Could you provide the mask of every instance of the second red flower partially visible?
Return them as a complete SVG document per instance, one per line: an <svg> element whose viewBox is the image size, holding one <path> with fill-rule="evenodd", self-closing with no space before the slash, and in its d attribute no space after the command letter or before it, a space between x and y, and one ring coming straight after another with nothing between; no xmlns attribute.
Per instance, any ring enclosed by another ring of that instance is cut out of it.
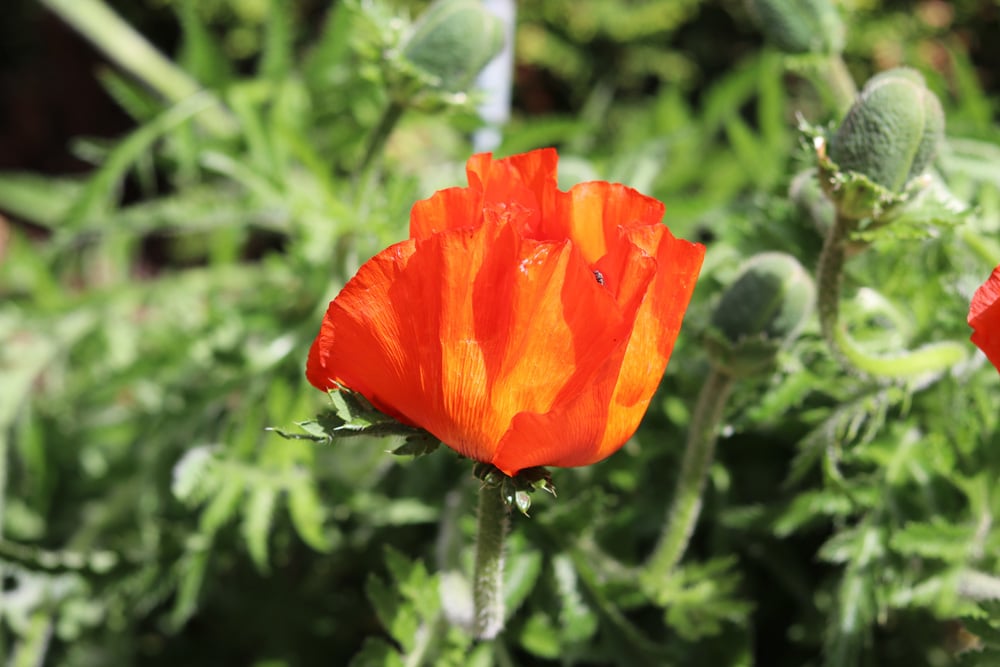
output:
<svg viewBox="0 0 1000 667"><path fill-rule="evenodd" d="M974 331L971 337L972 342L980 348L995 367L1000 371L1000 266L997 266L984 284L979 287L972 299L968 316L968 322Z"/></svg>
<svg viewBox="0 0 1000 667"><path fill-rule="evenodd" d="M422 427L460 454L495 466L509 475L533 466L579 466L598 462L617 450L634 433L665 370L702 263L704 246L675 238L661 222L664 205L623 185L604 182L583 183L564 193L557 188L555 149L544 149L495 161L487 154L472 156L467 165L469 187L443 190L413 205L409 239L391 246L364 264L330 305L308 358L307 377L320 390L347 388L364 395L376 408L403 422Z"/></svg>

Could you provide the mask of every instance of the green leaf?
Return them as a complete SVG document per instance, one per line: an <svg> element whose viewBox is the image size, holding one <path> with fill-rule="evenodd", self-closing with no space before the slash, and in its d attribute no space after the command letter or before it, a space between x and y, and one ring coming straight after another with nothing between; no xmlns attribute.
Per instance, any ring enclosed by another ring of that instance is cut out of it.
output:
<svg viewBox="0 0 1000 667"><path fill-rule="evenodd" d="M959 562L967 558L972 547L975 530L973 526L951 523L940 517L934 517L929 522L912 521L893 531L889 541L890 548L903 556L937 559L953 562Z"/></svg>
<svg viewBox="0 0 1000 667"><path fill-rule="evenodd" d="M366 594L380 622L385 629L394 639L398 639L397 633L401 633L404 638L409 637L409 642L412 643L412 639L418 625L416 615L411 611L405 609L405 603L396 592L395 588L371 572L367 579L365 587Z"/></svg>
<svg viewBox="0 0 1000 667"><path fill-rule="evenodd" d="M243 510L242 532L250 554L257 568L263 573L267 573L269 569L268 548L268 541L273 521L276 502L278 495L278 490L271 485L263 484L252 489Z"/></svg>
<svg viewBox="0 0 1000 667"><path fill-rule="evenodd" d="M18 172L1 172L0 177L0 209L12 215L45 227L57 227L65 217L73 200L78 198L85 185L78 179L47 177L34 174Z"/></svg>
<svg viewBox="0 0 1000 667"><path fill-rule="evenodd" d="M332 543L324 528L326 513L312 481L304 480L291 484L288 490L288 506L291 519L296 531L305 543L318 551L325 552L331 548Z"/></svg>
<svg viewBox="0 0 1000 667"><path fill-rule="evenodd" d="M220 88L228 82L233 74L231 65L220 46L220 41L213 36L209 28L205 23L199 10L198 0L181 0L176 4L182 31L182 40L178 57L179 64L196 79L210 88Z"/></svg>
<svg viewBox="0 0 1000 667"><path fill-rule="evenodd" d="M406 437L404 444L391 451L393 455L401 455L422 456L431 453L439 448L441 441L429 433L421 432Z"/></svg>
<svg viewBox="0 0 1000 667"><path fill-rule="evenodd" d="M703 563L693 563L685 565L668 580L663 596L666 603L664 621L688 642L721 634L725 625L745 623L752 610L752 605L736 596L741 584L740 575L736 569L736 560L731 557L713 559Z"/></svg>
<svg viewBox="0 0 1000 667"><path fill-rule="evenodd" d="M198 446L188 450L174 466L172 473L172 481L171 490L174 496L183 503L193 505L203 501L210 491L208 481L215 461L214 448L210 446Z"/></svg>
<svg viewBox="0 0 1000 667"><path fill-rule="evenodd" d="M176 567L179 571L179 577L175 602L169 616L170 626L175 630L180 629L197 610L198 601L206 573L210 551L206 548L196 547L186 553Z"/></svg>
<svg viewBox="0 0 1000 667"><path fill-rule="evenodd" d="M405 663L395 648L381 638L366 637L359 652L352 657L349 667L405 667Z"/></svg>
<svg viewBox="0 0 1000 667"><path fill-rule="evenodd" d="M293 53L293 30L295 5L287 0L270 0L269 15L265 27L265 36L261 58L260 73L265 77L272 79L280 79L288 75L292 65Z"/></svg>
<svg viewBox="0 0 1000 667"><path fill-rule="evenodd" d="M106 214L113 201L113 197L129 168L147 151L151 149L154 142L201 112L214 106L217 102L209 95L195 94L163 112L152 120L133 131L112 150L105 162L89 180L80 195L73 203L62 222L72 229L85 221Z"/></svg>
<svg viewBox="0 0 1000 667"><path fill-rule="evenodd" d="M543 612L536 612L529 616L522 629L519 638L521 646L530 653L543 658L554 659L560 655L561 649L559 638L559 629L551 617Z"/></svg>
<svg viewBox="0 0 1000 667"><path fill-rule="evenodd" d="M213 534L238 514L246 488L246 481L241 475L230 475L221 480L221 485L215 492L214 496L201 514L199 525L202 532L209 535Z"/></svg>

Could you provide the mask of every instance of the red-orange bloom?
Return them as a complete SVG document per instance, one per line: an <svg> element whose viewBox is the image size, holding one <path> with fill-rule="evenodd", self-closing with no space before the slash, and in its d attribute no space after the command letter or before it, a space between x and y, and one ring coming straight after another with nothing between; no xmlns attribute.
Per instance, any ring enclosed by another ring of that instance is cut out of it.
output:
<svg viewBox="0 0 1000 667"><path fill-rule="evenodd" d="M980 348L996 368L1000 371L1000 266L997 266L984 284L979 287L972 299L968 316L968 322L974 331L971 337L972 342Z"/></svg>
<svg viewBox="0 0 1000 667"><path fill-rule="evenodd" d="M443 190L413 205L409 239L391 246L364 264L330 305L308 358L307 377L318 389L348 388L365 396L376 408L406 423L422 427L463 456L490 463L511 476L524 468L547 465L568 467L592 464L614 453L634 433L665 370L703 259L704 246L675 238L661 222L664 205L623 185L604 182L583 183L564 193L557 188L555 149L542 149L496 161L488 154L475 155L467 162L468 187Z"/></svg>

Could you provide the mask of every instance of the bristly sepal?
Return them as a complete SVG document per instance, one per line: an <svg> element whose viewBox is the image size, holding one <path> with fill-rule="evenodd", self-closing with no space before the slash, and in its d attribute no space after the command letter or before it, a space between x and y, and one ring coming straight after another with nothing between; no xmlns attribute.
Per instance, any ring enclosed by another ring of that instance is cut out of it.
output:
<svg viewBox="0 0 1000 667"><path fill-rule="evenodd" d="M525 516L529 516L528 511L531 505L530 494L536 490L541 489L556 496L556 491L551 478L551 474L545 467L535 467L522 470L513 476L508 476L494 465L482 462L477 462L473 470L474 476L482 481L485 486L497 487L506 505L510 508L515 508Z"/></svg>

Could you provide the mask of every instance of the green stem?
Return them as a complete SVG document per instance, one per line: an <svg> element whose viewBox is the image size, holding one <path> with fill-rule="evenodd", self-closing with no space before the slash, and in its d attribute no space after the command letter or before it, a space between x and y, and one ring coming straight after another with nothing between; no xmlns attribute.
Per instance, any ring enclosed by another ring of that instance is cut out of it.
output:
<svg viewBox="0 0 1000 667"><path fill-rule="evenodd" d="M359 174L365 174L371 168L375 158L381 151L395 127L401 118L406 108L404 104L394 100L389 103L369 137L367 146L359 168Z"/></svg>
<svg viewBox="0 0 1000 667"><path fill-rule="evenodd" d="M643 575L655 590L663 590L663 581L668 578L683 556L698 519L702 503L702 496L708 471L713 461L719 426L733 385L733 378L717 368L713 368L701 389L689 428L685 451L671 508L657 546L645 566Z"/></svg>
<svg viewBox="0 0 1000 667"><path fill-rule="evenodd" d="M497 486L484 484L479 491L478 523L474 570L473 591L474 614L473 619L473 635L479 639L494 639L503 628L504 620L503 589L503 558L504 544L508 523L508 508Z"/></svg>
<svg viewBox="0 0 1000 667"><path fill-rule="evenodd" d="M842 353L836 334L839 318L839 308L847 232L853 221L838 214L828 232L820 256L817 271L817 306L822 334L834 357L844 366L849 366L849 362Z"/></svg>
<svg viewBox="0 0 1000 667"><path fill-rule="evenodd" d="M857 96L857 90L856 85L840 54L832 54L819 69L819 74L825 84L840 117L844 116L853 104Z"/></svg>
<svg viewBox="0 0 1000 667"><path fill-rule="evenodd" d="M202 86L153 47L147 40L100 0L40 0L44 5L91 42L121 68L151 88L168 101L177 103L203 90ZM213 134L228 136L236 132L236 122L218 100L213 97L216 103L204 110L198 121Z"/></svg>
<svg viewBox="0 0 1000 667"><path fill-rule="evenodd" d="M882 378L903 378L929 372L940 372L964 360L967 355L965 346L952 342L943 342L927 345L915 350L884 357L870 355L860 348L839 321L839 308L847 235L854 221L838 214L826 238L820 257L817 272L817 296L821 331L833 356L846 369L865 375Z"/></svg>

